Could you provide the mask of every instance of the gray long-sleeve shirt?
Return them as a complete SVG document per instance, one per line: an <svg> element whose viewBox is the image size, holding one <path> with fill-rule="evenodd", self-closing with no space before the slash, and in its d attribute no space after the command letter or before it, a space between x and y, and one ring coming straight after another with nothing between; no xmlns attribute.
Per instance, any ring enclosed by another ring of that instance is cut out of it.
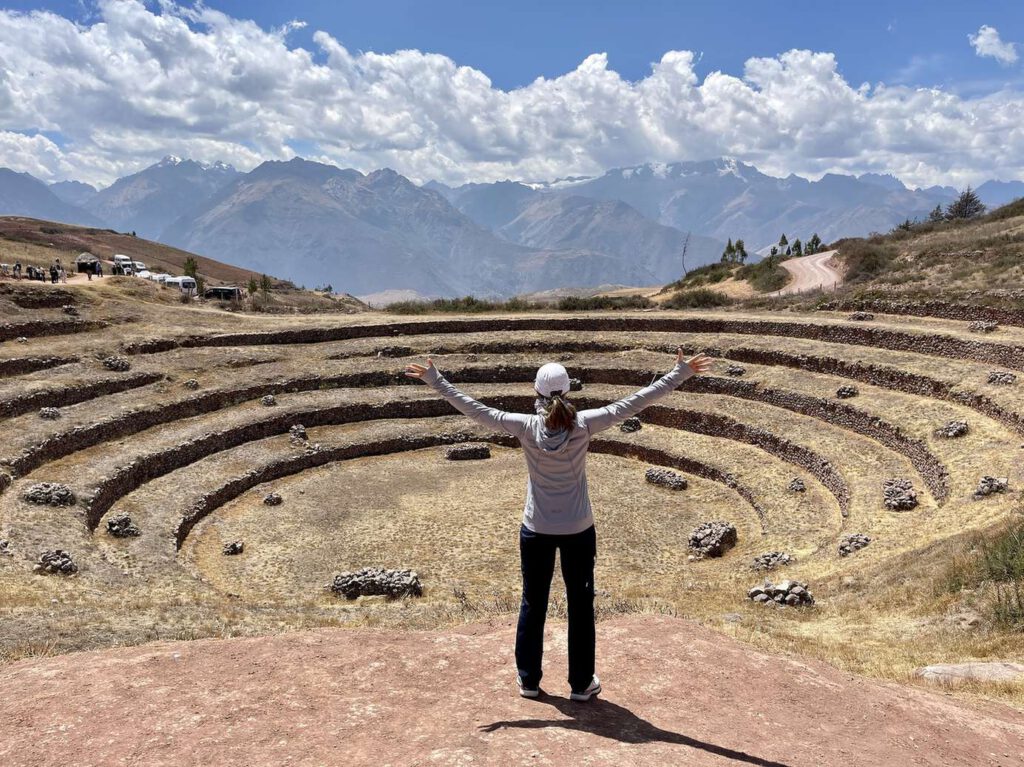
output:
<svg viewBox="0 0 1024 767"><path fill-rule="evenodd" d="M634 415L671 392L695 373L686 363L678 363L672 370L652 384L623 399L601 408L578 411L574 429L553 431L546 428L544 416L512 413L489 407L458 390L434 368L429 368L423 380L462 413L484 425L502 430L514 436L520 441L528 467L528 478L523 524L534 532L560 535L581 532L594 524L585 471L585 460L591 436Z"/></svg>

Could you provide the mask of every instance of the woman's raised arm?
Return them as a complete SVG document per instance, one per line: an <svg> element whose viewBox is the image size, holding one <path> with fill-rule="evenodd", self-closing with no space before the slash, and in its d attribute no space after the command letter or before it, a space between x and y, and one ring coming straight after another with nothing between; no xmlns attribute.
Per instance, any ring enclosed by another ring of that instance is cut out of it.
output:
<svg viewBox="0 0 1024 767"><path fill-rule="evenodd" d="M460 412L481 424L502 430L517 437L523 436L528 419L527 415L511 413L487 406L462 392L445 379L434 366L432 360L428 358L426 366L416 363L408 365L405 372L406 376L421 380L436 391Z"/></svg>
<svg viewBox="0 0 1024 767"><path fill-rule="evenodd" d="M702 353L687 359L683 355L682 346L677 351L675 368L652 384L623 399L600 408L581 411L580 416L591 433L602 431L640 412L646 407L672 392L684 381L696 374L704 373L710 368L711 359Z"/></svg>

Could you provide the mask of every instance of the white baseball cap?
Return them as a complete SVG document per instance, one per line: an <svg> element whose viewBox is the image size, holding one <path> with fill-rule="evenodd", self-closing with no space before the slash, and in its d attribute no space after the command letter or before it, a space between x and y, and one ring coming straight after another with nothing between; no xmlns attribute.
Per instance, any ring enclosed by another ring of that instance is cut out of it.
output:
<svg viewBox="0 0 1024 767"><path fill-rule="evenodd" d="M545 397L550 397L555 391L565 395L570 389L570 378L565 368L557 363L548 363L540 367L536 374L535 388L538 393Z"/></svg>

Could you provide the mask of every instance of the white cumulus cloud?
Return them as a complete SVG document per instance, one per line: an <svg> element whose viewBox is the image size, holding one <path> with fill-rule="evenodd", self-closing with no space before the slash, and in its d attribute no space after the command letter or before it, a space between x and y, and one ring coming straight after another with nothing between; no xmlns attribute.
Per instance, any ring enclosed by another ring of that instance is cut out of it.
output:
<svg viewBox="0 0 1024 767"><path fill-rule="evenodd" d="M997 29L988 25L982 25L976 34L969 34L968 38L978 56L994 58L1002 64L1007 66L1015 63L1019 60L1015 43L1003 41Z"/></svg>
<svg viewBox="0 0 1024 767"><path fill-rule="evenodd" d="M731 155L772 173L893 172L911 184L963 184L1024 173L1024 94L1009 90L970 99L944 90L849 83L832 53L796 50L747 61L741 73L712 72L701 78L691 51L667 51L644 78L630 82L609 67L605 53L594 53L569 72L508 91L495 87L485 73L441 55L408 49L391 53L353 52L326 32L314 30L312 51L288 41L301 20L271 30L201 5L183 6L164 0L152 9L139 0L99 0L95 17L77 24L54 13L0 11L0 164L29 171L47 180L71 178L103 184L172 153L208 162L222 160L247 170L263 160L305 156L365 170L388 166L418 181L436 179L451 183L512 178L535 180L594 173L620 166Z"/></svg>

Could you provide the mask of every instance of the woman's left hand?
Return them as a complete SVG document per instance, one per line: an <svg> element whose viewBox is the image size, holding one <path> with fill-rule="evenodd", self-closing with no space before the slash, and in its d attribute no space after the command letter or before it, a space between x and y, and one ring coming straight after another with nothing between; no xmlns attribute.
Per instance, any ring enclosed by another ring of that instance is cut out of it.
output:
<svg viewBox="0 0 1024 767"><path fill-rule="evenodd" d="M427 358L427 366L415 363L410 364L406 367L405 374L406 376L422 380L429 370L433 369L434 366L431 358Z"/></svg>
<svg viewBox="0 0 1024 767"><path fill-rule="evenodd" d="M710 370L712 363L712 359L705 354L701 353L689 358L685 358L682 347L679 347L677 354L677 362L686 364L697 374L705 373Z"/></svg>

